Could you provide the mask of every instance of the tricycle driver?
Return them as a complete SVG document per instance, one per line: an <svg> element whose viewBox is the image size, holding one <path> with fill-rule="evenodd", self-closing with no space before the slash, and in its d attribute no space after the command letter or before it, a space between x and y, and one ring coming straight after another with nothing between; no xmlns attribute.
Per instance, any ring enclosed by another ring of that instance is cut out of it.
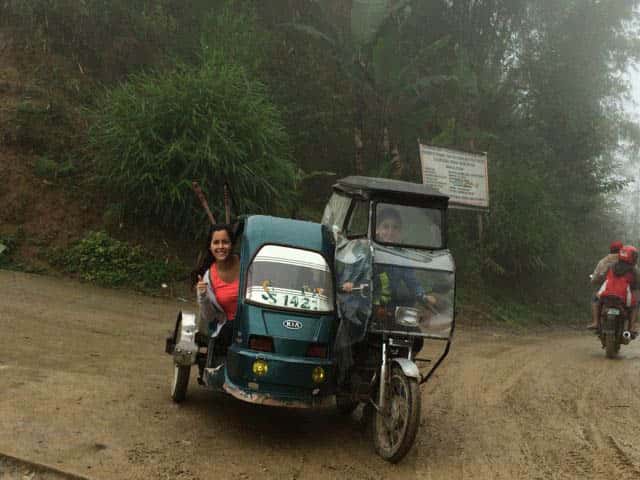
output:
<svg viewBox="0 0 640 480"><path fill-rule="evenodd" d="M413 270L389 265L385 265L378 268L376 273L373 277L373 306L382 306L390 309L399 303L402 296L399 289L403 284L413 296L415 300L422 301L427 305L436 306L437 298L431 294L427 294L421 284L416 278ZM384 243L393 244L398 244L402 237L402 218L398 211L390 207L383 207L378 209L376 221L376 239ZM351 293L354 288L354 282L348 281L342 284L342 290L347 293ZM358 278L357 271L350 275L346 274L345 278Z"/></svg>

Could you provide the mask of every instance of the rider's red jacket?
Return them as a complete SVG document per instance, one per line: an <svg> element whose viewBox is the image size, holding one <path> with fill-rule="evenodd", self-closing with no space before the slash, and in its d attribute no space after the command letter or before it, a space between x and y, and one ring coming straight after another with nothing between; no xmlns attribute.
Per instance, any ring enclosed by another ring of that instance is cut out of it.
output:
<svg viewBox="0 0 640 480"><path fill-rule="evenodd" d="M615 268L609 268L604 282L598 292L598 297L602 299L607 296L613 296L619 299L628 307L632 307L636 305L637 300L632 291L637 288L636 286L636 278L633 271L630 270L623 274L619 275L615 273Z"/></svg>

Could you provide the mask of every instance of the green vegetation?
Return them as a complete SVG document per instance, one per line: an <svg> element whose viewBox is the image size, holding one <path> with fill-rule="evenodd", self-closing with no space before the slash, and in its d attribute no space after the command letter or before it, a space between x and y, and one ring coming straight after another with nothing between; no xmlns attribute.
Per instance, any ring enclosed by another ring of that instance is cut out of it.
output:
<svg viewBox="0 0 640 480"><path fill-rule="evenodd" d="M206 222L189 188L197 180L220 215L222 182L229 181L238 213L267 212L318 218L334 177L314 172L381 175L421 181L417 139L426 144L489 152L491 211L482 215L482 233L475 213L457 210L451 213L450 240L457 261L460 285L473 297L502 299L505 291L513 305L579 300L589 297L586 276L614 236L634 244L639 240L628 236L620 194L637 176L637 165L620 155L640 151L640 128L628 118L620 105L627 87L622 73L640 58L638 0L589 1L573 0L402 0L302 2L221 0L188 2L137 0L62 2L38 0L14 0L0 3L0 28L38 69L22 68L30 81L15 107L12 138L18 147L40 156L35 169L45 180L80 171L100 179L110 207L103 209L106 224L151 222L184 237L202 229ZM521 317L517 306L507 309Z"/></svg>
<svg viewBox="0 0 640 480"><path fill-rule="evenodd" d="M186 275L185 267L175 262L166 262L155 258L140 246L132 246L127 243L114 239L104 232L90 232L81 240L69 248L60 250L53 255L54 263L61 267L65 272L78 275L83 280L110 287L131 287L146 291L156 291L161 288L162 284L184 279Z"/></svg>
<svg viewBox="0 0 640 480"><path fill-rule="evenodd" d="M65 177L72 175L75 169L73 163L69 160L62 162L56 161L46 156L41 156L36 161L34 167L35 174L39 177L47 179L55 179Z"/></svg>
<svg viewBox="0 0 640 480"><path fill-rule="evenodd" d="M12 259L16 245L16 240L14 236L2 235L4 236L0 236L0 268L6 268L11 266L14 260Z"/></svg>
<svg viewBox="0 0 640 480"><path fill-rule="evenodd" d="M96 150L97 169L101 179L123 201L129 215L192 232L196 231L205 219L197 213L190 181L197 180L215 208L222 204L222 186L227 180L236 200L239 211L267 212L285 207L292 202L294 168L290 161L288 135L280 122L278 110L269 102L262 84L249 78L241 67L222 63L207 64L199 68L180 66L171 72L135 75L125 84L108 92L101 104L90 134L92 147Z"/></svg>

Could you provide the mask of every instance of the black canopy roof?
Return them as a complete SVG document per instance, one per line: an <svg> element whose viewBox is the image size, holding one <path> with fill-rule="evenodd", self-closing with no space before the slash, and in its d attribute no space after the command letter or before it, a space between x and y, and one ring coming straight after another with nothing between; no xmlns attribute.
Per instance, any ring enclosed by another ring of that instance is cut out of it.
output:
<svg viewBox="0 0 640 480"><path fill-rule="evenodd" d="M355 176L350 176L339 180L333 188L348 193L372 194L376 195L399 197L403 196L420 197L427 197L444 201L449 200L447 196L423 184L375 177Z"/></svg>

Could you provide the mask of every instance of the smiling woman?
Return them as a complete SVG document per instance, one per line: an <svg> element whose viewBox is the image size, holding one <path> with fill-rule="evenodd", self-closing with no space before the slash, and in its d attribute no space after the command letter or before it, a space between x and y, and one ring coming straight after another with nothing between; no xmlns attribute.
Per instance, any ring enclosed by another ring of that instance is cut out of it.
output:
<svg viewBox="0 0 640 480"><path fill-rule="evenodd" d="M220 336L223 341L226 336L230 337L231 330L229 322L235 318L237 307L239 280L239 257L233 253L234 238L232 228L225 224L218 224L211 227L207 240L206 248L200 257L197 265L192 274L192 283L196 287L198 303L200 307L200 318L199 331L210 336Z"/></svg>

